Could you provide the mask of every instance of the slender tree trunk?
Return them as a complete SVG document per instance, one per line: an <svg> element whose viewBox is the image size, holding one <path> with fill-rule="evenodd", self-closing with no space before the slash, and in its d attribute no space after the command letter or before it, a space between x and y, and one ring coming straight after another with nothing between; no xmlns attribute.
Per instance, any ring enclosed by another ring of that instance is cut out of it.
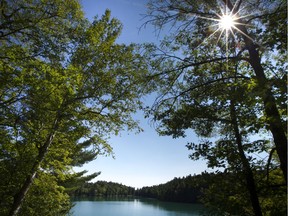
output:
<svg viewBox="0 0 288 216"><path fill-rule="evenodd" d="M261 93L262 101L263 99L265 113L267 117L267 123L269 124L269 128L273 136L274 141L276 149L280 162L280 167L283 173L286 182L287 184L287 141L286 128L282 124L281 119L276 103L275 98L272 92L271 88L268 84L267 79L262 66L260 56L258 50L257 52L257 47L251 39L245 26L243 25L238 25L237 27L242 33L244 41L249 53L249 57L250 63L255 73L258 84L263 89L263 93ZM232 12L233 6L230 0L223 0L228 7ZM238 22L243 23L241 19L239 19Z"/></svg>
<svg viewBox="0 0 288 216"><path fill-rule="evenodd" d="M19 192L14 195L14 200L11 209L9 213L9 216L16 216L18 213L26 196L27 193L32 185L34 179L40 166L46 155L49 149L49 148L53 141L55 134L55 129L58 125L57 121L59 120L55 120L53 130L48 136L44 144L39 150L38 156L37 157L28 175L27 176L25 181L19 191Z"/></svg>
<svg viewBox="0 0 288 216"><path fill-rule="evenodd" d="M233 128L236 139L237 146L239 153L242 165L243 165L244 173L246 181L247 188L249 192L251 202L255 216L262 216L262 212L258 197L254 178L253 173L251 169L250 164L247 158L243 149L241 134L240 135L237 119L236 113L235 106L233 101L231 101L230 107L231 121L232 119Z"/></svg>

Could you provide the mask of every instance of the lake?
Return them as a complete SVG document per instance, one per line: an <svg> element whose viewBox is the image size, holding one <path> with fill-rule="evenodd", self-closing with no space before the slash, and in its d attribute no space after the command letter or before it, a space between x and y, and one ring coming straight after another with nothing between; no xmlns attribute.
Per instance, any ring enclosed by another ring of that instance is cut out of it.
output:
<svg viewBox="0 0 288 216"><path fill-rule="evenodd" d="M163 202L153 199L148 199L126 198L128 199L108 200L102 199L88 200L74 201L75 205L71 211L73 216L199 216L201 211L202 213L204 209L202 205L196 204L175 203L169 202Z"/></svg>

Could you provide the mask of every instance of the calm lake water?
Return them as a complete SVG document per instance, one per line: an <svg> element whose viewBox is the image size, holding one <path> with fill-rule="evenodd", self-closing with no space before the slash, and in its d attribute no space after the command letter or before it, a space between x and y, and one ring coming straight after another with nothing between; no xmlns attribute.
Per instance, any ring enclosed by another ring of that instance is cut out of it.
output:
<svg viewBox="0 0 288 216"><path fill-rule="evenodd" d="M88 200L74 201L75 205L72 210L73 216L199 216L201 211L203 213L203 206L196 204L175 203L167 202L162 202L157 200L151 199L123 199L119 200Z"/></svg>

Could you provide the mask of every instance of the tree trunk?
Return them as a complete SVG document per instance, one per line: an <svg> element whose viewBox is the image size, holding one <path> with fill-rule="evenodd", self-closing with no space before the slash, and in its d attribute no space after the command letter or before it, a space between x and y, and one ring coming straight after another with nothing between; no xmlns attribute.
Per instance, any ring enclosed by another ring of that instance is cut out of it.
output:
<svg viewBox="0 0 288 216"><path fill-rule="evenodd" d="M32 185L34 179L41 164L45 157L54 138L55 134L55 129L57 126L57 120L55 120L53 130L48 136L44 144L39 150L38 156L37 157L28 175L27 176L25 181L18 193L17 193L13 196L14 200L11 209L9 213L9 216L16 216L18 213L21 207L27 193Z"/></svg>
<svg viewBox="0 0 288 216"><path fill-rule="evenodd" d="M233 101L231 101L230 107L230 111L231 119L233 126L234 134L236 138L237 147L239 152L240 159L243 166L246 183L248 191L249 191L250 197L251 202L255 216L262 216L262 212L257 193L254 177L249 162L246 157L245 153L243 149L242 142L241 133L240 135L237 119L236 113L235 106Z"/></svg>
<svg viewBox="0 0 288 216"><path fill-rule="evenodd" d="M242 33L244 41L249 53L249 57L250 63L255 73L257 81L259 86L263 88L263 93L259 96L261 96L264 104L264 108L267 119L267 123L269 124L269 130L271 131L274 141L277 152L280 162L280 167L283 173L286 182L287 184L287 137L285 132L286 130L282 124L281 119L276 103L275 98L272 92L271 88L268 84L267 79L262 66L260 56L258 50L257 52L257 47L251 39L245 26L243 25L238 25L237 27ZM223 0L225 4L227 4L228 8L232 11L233 10L233 6L230 0ZM236 22L243 23L241 19Z"/></svg>
<svg viewBox="0 0 288 216"><path fill-rule="evenodd" d="M278 110L274 96L271 90L271 87L267 85L267 79L265 75L264 71L261 65L260 60L259 54L254 44L249 41L248 49L250 58L250 63L253 68L255 72L258 83L260 87L264 88L264 94L261 94L264 104L265 113L267 117L267 121L269 125L269 128L273 136L274 141L275 145L280 161L280 166L287 184L287 139L284 128L283 128L280 115ZM246 40L252 41L251 40L246 38ZM248 43L245 41L246 45Z"/></svg>

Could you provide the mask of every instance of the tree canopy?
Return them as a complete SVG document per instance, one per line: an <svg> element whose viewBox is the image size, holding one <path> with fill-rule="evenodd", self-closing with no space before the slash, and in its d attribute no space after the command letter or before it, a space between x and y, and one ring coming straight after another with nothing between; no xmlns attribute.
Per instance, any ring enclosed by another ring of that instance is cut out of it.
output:
<svg viewBox="0 0 288 216"><path fill-rule="evenodd" d="M249 193L255 215L262 215L257 193L258 189L255 183L255 173L267 166L270 160L259 160L255 157L255 153L265 152L273 154L275 148L279 158L278 164L283 172L282 185L287 178L287 137L286 132L287 124L286 71L287 65L285 61L287 42L285 35L287 31L285 24L287 13L287 4L283 1L225 1L180 1L176 0L158 1L151 0L148 7L147 22L156 25L160 30L169 26L171 34L166 36L159 47L148 47L153 69L150 76L153 81L159 83L156 87L159 94L153 106L147 109L147 114L152 116L158 124L157 130L162 135L169 135L175 138L186 135L187 130L193 129L200 138L200 143L192 142L186 146L192 151L191 158L196 159L203 157L208 160L208 166L222 168L227 172L239 173L242 179L241 185L245 185ZM233 17L234 24L227 29L221 24L221 20L224 15ZM271 144L269 135L270 131L274 139ZM275 27L276 19L279 24ZM267 138L259 138L263 135Z"/></svg>
<svg viewBox="0 0 288 216"><path fill-rule="evenodd" d="M140 129L130 115L141 105L140 99L143 92L141 85L146 71L146 67L135 45L118 44L115 42L121 31L122 25L117 19L111 18L110 11L106 11L102 17L96 17L92 23L84 18L80 3L76 1L53 0L35 1L24 0L18 1L11 1L1 0L1 9L0 38L1 42L0 61L0 122L1 144L0 159L1 177L0 183L1 215L32 215L36 214L47 215L65 215L71 206L66 190L73 189L77 184L95 178L99 173L84 177L85 172L76 173L72 171L72 166L80 166L94 159L100 154L110 154L112 149L107 140L111 134L117 134L124 129Z"/></svg>

